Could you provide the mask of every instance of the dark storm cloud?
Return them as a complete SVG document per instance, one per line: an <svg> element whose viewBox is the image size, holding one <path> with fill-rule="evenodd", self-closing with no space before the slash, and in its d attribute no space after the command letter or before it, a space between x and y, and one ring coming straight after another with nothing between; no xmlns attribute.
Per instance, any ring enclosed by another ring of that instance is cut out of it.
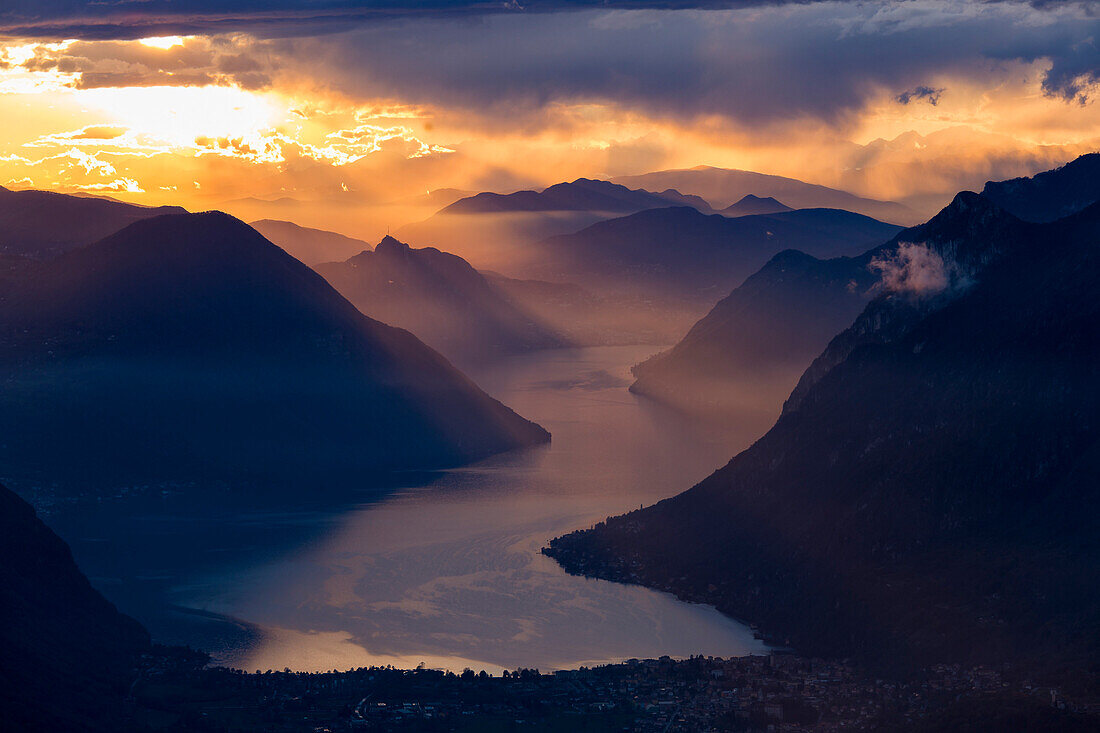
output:
<svg viewBox="0 0 1100 733"><path fill-rule="evenodd" d="M249 32L272 37L346 30L349 24L384 21L399 18L467 17L494 14L540 14L592 9L695 9L745 7L809 1L802 0L269 0L5 0L0 5L0 33L11 36L30 37L125 39L158 34L192 34L216 32Z"/></svg>
<svg viewBox="0 0 1100 733"><path fill-rule="evenodd" d="M458 22L417 20L364 27L335 38L286 40L289 55L310 59L313 67L329 69L333 87L356 95L389 97L486 113L506 124L523 124L524 113L556 101L610 101L664 116L693 117L715 114L753 127L809 117L833 125L860 111L869 99L886 93L895 98L921 86L936 95L929 82L950 76L979 84L1001 79L1013 62L1046 60L1053 66L1044 83L1048 94L1073 97L1100 67L1100 58L1084 52L1100 34L1100 21L1078 6L1047 11L1020 4L980 5L932 0L894 3L820 4L723 12L592 12L531 17L496 16Z"/></svg>
<svg viewBox="0 0 1100 733"><path fill-rule="evenodd" d="M0 5L0 31L109 38L194 33L215 37L250 37L238 50L170 66L155 55L112 65L89 48L65 49L50 59L58 69L79 71L81 86L180 83L231 83L255 89L272 84L274 73L295 74L350 97L391 99L478 114L495 125L537 125L546 106L557 102L606 102L667 117L691 118L712 115L754 128L802 118L836 126L855 116L873 97L936 103L946 79L995 84L1015 62L1048 64L1042 83L1047 95L1083 103L1100 76L1099 25L1095 3L966 2L962 0L901 0L877 2L795 2L683 0L549 0L482 2L467 0L292 0L274 3L251 0L46 0L10 0Z"/></svg>

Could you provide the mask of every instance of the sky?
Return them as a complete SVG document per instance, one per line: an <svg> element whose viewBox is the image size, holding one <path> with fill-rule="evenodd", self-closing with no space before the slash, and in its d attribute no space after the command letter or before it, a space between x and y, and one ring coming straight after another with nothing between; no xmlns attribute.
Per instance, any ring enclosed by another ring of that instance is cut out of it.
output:
<svg viewBox="0 0 1100 733"><path fill-rule="evenodd" d="M115 0L5 0L0 7L0 186L107 195L139 203L226 209L246 218L287 218L368 238L431 213L446 197L425 195L436 189L513 191L586 176L602 178L704 164L786 175L920 208L935 207L957 190L1053 167L1100 146L1100 3L925 0L878 2L653 2L394 0Z"/></svg>

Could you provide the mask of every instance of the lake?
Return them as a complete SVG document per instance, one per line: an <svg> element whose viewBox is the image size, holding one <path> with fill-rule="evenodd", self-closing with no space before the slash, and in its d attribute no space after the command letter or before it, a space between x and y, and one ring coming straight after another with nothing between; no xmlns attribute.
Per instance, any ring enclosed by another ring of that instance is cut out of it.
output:
<svg viewBox="0 0 1100 733"><path fill-rule="evenodd" d="M323 486L299 486L294 500L256 509L264 502L237 498L231 486L199 501L182 488L60 508L46 518L71 545L81 566L108 597L148 626L156 639L206 649L217 662L249 670L284 669L313 671L388 664L491 671L527 667L548 670L664 655L742 655L765 650L749 629L708 607L680 602L666 593L567 575L539 551L552 537L681 492L709 474L770 427L758 415L721 430L696 425L627 392L630 366L654 352L654 347L604 347L549 351L518 357L474 377L488 392L553 433L551 445L507 454L459 469L399 476L388 490L366 489L349 499L334 502Z"/></svg>

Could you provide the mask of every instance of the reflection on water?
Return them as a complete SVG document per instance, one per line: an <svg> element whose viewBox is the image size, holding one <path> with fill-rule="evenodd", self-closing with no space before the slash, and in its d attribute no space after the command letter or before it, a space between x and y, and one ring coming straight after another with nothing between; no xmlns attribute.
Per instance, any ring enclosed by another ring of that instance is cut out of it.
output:
<svg viewBox="0 0 1100 733"><path fill-rule="evenodd" d="M202 508L183 518L179 512L150 512L104 532L128 532L128 550L98 551L87 527L70 517L61 529L102 589L146 621L161 638L195 643L214 651L216 660L242 668L319 670L379 664L496 670L515 667L560 668L635 657L745 654L762 648L746 628L705 607L681 603L670 596L640 588L569 576L538 552L551 537L676 493L708 474L769 427L758 418L720 436L709 435L627 393L629 366L649 354L650 348L610 347L549 352L520 358L477 379L489 392L553 432L552 445L497 457L470 467L409 479L406 486L378 500L348 508L266 515ZM210 613L163 613L165 602ZM247 622L229 627L212 613Z"/></svg>

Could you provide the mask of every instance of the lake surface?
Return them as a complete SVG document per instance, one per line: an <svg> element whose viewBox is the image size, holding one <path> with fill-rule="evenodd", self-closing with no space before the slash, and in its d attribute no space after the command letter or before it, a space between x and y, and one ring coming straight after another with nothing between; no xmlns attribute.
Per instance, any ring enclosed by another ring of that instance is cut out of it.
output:
<svg viewBox="0 0 1100 733"><path fill-rule="evenodd" d="M276 510L256 511L257 501L237 502L229 486L223 500L195 501L184 489L60 510L46 519L72 544L79 563L108 597L147 624L157 639L207 649L218 662L246 669L330 670L377 664L499 671L523 666L545 670L663 655L744 655L765 649L746 627L708 607L683 603L664 593L569 575L538 552L552 537L680 492L709 474L770 427L758 415L720 432L695 425L628 393L629 367L654 351L653 347L606 347L545 352L518 358L475 378L486 390L554 434L550 446L511 453L456 470L404 476L392 491L364 491L354 503L326 501L323 487L301 487L297 500Z"/></svg>

